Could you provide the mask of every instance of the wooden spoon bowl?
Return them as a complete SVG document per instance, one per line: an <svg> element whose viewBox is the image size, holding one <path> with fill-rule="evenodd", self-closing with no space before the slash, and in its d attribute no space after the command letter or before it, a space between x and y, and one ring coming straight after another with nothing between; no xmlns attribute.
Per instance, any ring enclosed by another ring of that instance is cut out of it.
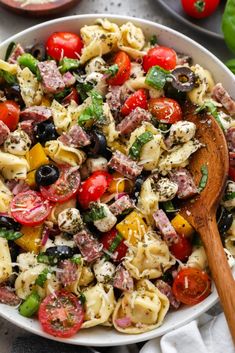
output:
<svg viewBox="0 0 235 353"><path fill-rule="evenodd" d="M224 134L222 130L214 118L206 114L200 115L195 113L195 107L189 106L185 106L185 120L193 122L197 128L196 138L205 146L197 151L194 155L190 163L189 168L197 184L198 184L201 178L201 169L202 165L206 165L208 169L208 178L207 183L204 189L195 199L184 202L180 212L186 220L188 220L199 234L203 242L207 256L209 267L221 301L231 334L235 344L235 282L233 278L221 240L216 221L216 211L224 190L227 178L229 165L229 161L227 145Z"/></svg>

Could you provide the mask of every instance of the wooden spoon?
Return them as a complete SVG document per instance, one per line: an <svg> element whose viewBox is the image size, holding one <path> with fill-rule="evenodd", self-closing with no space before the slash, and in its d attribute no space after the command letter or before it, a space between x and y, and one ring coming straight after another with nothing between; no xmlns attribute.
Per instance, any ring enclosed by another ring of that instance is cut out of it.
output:
<svg viewBox="0 0 235 353"><path fill-rule="evenodd" d="M195 114L195 107L185 107L185 119L196 124L197 129L196 138L205 145L194 154L189 166L191 172L198 186L201 176L201 166L206 165L208 169L208 180L206 186L197 198L186 201L180 211L183 216L195 229L199 234L203 242L207 256L209 265L227 321L232 336L235 344L235 282L232 275L221 240L216 221L216 213L217 207L221 199L224 189L228 173L229 163L227 144L222 130L219 126L215 119L207 114L199 115Z"/></svg>

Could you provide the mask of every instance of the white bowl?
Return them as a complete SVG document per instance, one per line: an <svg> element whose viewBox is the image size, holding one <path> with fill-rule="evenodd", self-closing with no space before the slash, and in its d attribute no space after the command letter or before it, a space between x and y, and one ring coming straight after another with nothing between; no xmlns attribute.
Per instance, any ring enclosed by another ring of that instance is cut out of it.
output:
<svg viewBox="0 0 235 353"><path fill-rule="evenodd" d="M193 57L194 62L199 64L211 71L216 82L221 82L230 94L234 93L235 81L233 74L227 69L223 63L207 50L200 45L180 33L159 24L144 20L129 17L95 14L97 15L80 15L62 18L40 24L19 33L0 44L0 58L4 58L5 52L7 47L11 41L19 42L23 45L30 45L38 41L43 42L47 39L48 35L56 31L67 31L78 32L81 27L87 24L92 24L98 18L105 17L119 24L131 21L142 28L147 36L157 34L158 42L167 46L172 47L178 52L187 54ZM218 296L216 291L213 286L212 294L201 303L191 307L185 307L175 312L171 312L167 314L162 326L152 331L136 335L129 335L120 333L111 328L101 327L96 327L91 329L81 330L78 334L71 338L67 339L59 339L48 335L43 332L37 320L27 319L19 315L17 310L11 307L0 304L0 315L18 326L38 335L51 339L77 345L96 346L110 346L130 344L151 339L162 335L191 321L205 312L217 302Z"/></svg>

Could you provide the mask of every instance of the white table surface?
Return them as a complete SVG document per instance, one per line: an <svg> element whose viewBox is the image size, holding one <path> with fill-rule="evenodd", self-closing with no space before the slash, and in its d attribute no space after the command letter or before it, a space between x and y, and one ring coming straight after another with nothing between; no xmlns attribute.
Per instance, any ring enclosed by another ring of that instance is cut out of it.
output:
<svg viewBox="0 0 235 353"><path fill-rule="evenodd" d="M216 39L199 32L196 32L167 13L158 2L157 0L82 0L74 8L64 13L63 16L78 14L93 13L115 14L126 15L143 18L161 23L173 28L189 36L199 42L216 55L223 61L228 60L231 56L222 40ZM27 18L12 13L0 7L0 42L14 34L31 26L47 20L49 18ZM15 338L21 335L26 335L25 331L20 329L4 320L0 318L0 353L11 353L11 345Z"/></svg>

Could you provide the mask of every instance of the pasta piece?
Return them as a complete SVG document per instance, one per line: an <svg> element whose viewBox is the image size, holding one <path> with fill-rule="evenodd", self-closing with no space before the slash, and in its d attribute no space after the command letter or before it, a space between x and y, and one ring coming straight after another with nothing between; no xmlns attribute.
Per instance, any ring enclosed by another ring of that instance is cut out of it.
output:
<svg viewBox="0 0 235 353"><path fill-rule="evenodd" d="M45 298L46 296L51 294L57 291L61 288L61 285L59 281L54 273L50 273L47 275L47 279L45 282L43 286L43 288L37 285L36 288L37 288L37 292L40 296L41 298Z"/></svg>
<svg viewBox="0 0 235 353"><path fill-rule="evenodd" d="M11 201L13 197L12 193L11 192L4 183L2 179L0 177L0 212L7 212L9 210L9 206Z"/></svg>
<svg viewBox="0 0 235 353"><path fill-rule="evenodd" d="M208 97L209 99L209 94L212 90L215 84L212 77L210 72L206 70L202 67L200 65L196 64L195 66L191 67L197 77L199 82L199 86L188 92L188 96L190 100L192 103L200 106L204 104L205 102L205 98Z"/></svg>
<svg viewBox="0 0 235 353"><path fill-rule="evenodd" d="M35 281L40 273L44 270L47 266L43 264L39 264L34 267L30 268L29 269L25 271L20 273L15 282L15 291L19 298L24 299L32 292L35 287Z"/></svg>
<svg viewBox="0 0 235 353"><path fill-rule="evenodd" d="M175 167L185 167L188 163L188 159L190 156L192 154L202 147L201 143L197 140L195 139L189 141L185 143L180 147L177 148L172 152L170 154L162 155L162 159L161 157L158 165L160 170L163 174L167 174L168 171Z"/></svg>
<svg viewBox="0 0 235 353"><path fill-rule="evenodd" d="M80 166L85 160L85 153L82 151L73 147L66 146L61 142L57 140L54 140L46 142L45 147L45 151L48 156L55 162L59 164L68 164L72 166Z"/></svg>
<svg viewBox="0 0 235 353"><path fill-rule="evenodd" d="M153 214L158 208L159 198L159 194L155 191L153 189L152 185L153 181L151 177L145 180L141 188L141 191L139 196L138 203L137 207L145 217L146 219L148 224L153 225L154 223Z"/></svg>
<svg viewBox="0 0 235 353"><path fill-rule="evenodd" d="M88 75L94 72L99 72L103 73L107 70L106 63L102 57L100 56L98 56L90 60L87 64L85 68L85 70Z"/></svg>
<svg viewBox="0 0 235 353"><path fill-rule="evenodd" d="M71 119L69 115L68 117L67 110L65 107L55 100L53 100L53 101L50 108L51 108L53 120L58 134L62 134L63 132L67 132L67 131L71 125Z"/></svg>
<svg viewBox="0 0 235 353"><path fill-rule="evenodd" d="M142 134L147 131L151 132L153 135L153 139L146 143L141 149L139 161L139 164L142 165L144 170L150 171L156 168L158 164L160 156L162 151L161 148L163 145L163 139L161 133L150 123L143 123L140 127L134 130L131 134L128 146L128 150L129 150L134 142L135 142L136 138Z"/></svg>
<svg viewBox="0 0 235 353"><path fill-rule="evenodd" d="M130 334L136 334L146 332L154 329L161 325L164 318L169 308L169 301L166 295L162 294L153 283L148 280L142 280L138 282L137 281L136 290L130 293L129 292L125 292L123 297L119 299L113 314L113 324L117 331Z"/></svg>
<svg viewBox="0 0 235 353"><path fill-rule="evenodd" d="M21 157L13 155L9 153L5 153L1 151L0 152L0 169L2 174L5 179L26 179L27 173L29 169L29 167L28 163L24 157Z"/></svg>
<svg viewBox="0 0 235 353"><path fill-rule="evenodd" d="M115 305L115 299L112 285L105 285L101 283L97 283L96 285L85 290L83 293L86 299L85 304L85 314L84 323L82 324L82 328L87 328L96 326L101 324L103 325L107 323L111 316L113 312Z"/></svg>
<svg viewBox="0 0 235 353"><path fill-rule="evenodd" d="M92 58L106 54L116 49L118 42L121 38L121 34L119 28L116 24L112 23L106 19L98 19L95 25L91 25L82 27L80 31L82 39L83 39L84 45L80 59L81 64L83 64Z"/></svg>
<svg viewBox="0 0 235 353"><path fill-rule="evenodd" d="M129 247L127 252L126 257L123 263L125 267L130 273L133 278L138 279L146 278L151 279L159 278L168 269L175 264L175 260L172 259L168 248L167 244L158 237L156 233L152 231L150 231L144 235L143 240L138 242L135 246Z"/></svg>
<svg viewBox="0 0 235 353"><path fill-rule="evenodd" d="M120 133L116 130L115 123L115 122L108 104L104 102L103 107L103 112L105 117L107 121L105 125L102 126L102 130L105 136L107 141L107 145L110 147L112 147L112 143L118 138L119 134Z"/></svg>
<svg viewBox="0 0 235 353"><path fill-rule="evenodd" d="M191 267L196 268L201 270L205 270L208 266L207 256L206 255L205 250L203 246L199 246L201 247L194 247L193 250L192 254L189 257L187 263L187 267Z"/></svg>
<svg viewBox="0 0 235 353"><path fill-rule="evenodd" d="M121 38L118 44L119 48L123 51L127 52L131 57L135 59L135 58L140 57L146 54L146 53L143 49L145 42L145 38L143 32L141 28L137 27L132 23L131 22L127 22L120 27L121 34Z"/></svg>
<svg viewBox="0 0 235 353"><path fill-rule="evenodd" d="M17 64L11 64L1 59L0 60L0 70L3 70L8 72L14 75L17 74L17 71L19 67Z"/></svg>
<svg viewBox="0 0 235 353"><path fill-rule="evenodd" d="M26 67L22 70L19 68L17 75L18 81L19 82L21 95L23 99L26 106L27 107L33 106L36 105L40 105L42 101L43 95L41 84L34 75L29 69L29 68Z"/></svg>
<svg viewBox="0 0 235 353"><path fill-rule="evenodd" d="M24 252L26 253L22 253L17 256L17 261L19 268L20 271L22 272L27 270L32 267L34 267L38 264L37 259L37 255L31 252Z"/></svg>
<svg viewBox="0 0 235 353"><path fill-rule="evenodd" d="M0 237L0 283L1 283L7 280L12 273L12 264L10 252L8 244L8 241L5 239Z"/></svg>

